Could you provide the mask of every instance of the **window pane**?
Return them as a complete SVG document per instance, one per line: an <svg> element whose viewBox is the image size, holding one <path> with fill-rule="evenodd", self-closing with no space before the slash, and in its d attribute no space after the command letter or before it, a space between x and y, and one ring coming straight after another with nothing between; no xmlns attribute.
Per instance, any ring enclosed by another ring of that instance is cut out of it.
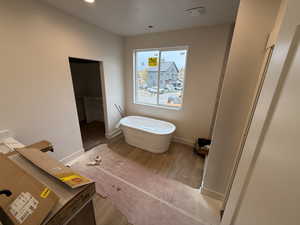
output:
<svg viewBox="0 0 300 225"><path fill-rule="evenodd" d="M136 74L136 102L140 103L151 104L157 104L158 76L159 53L159 51L140 51L136 52L136 70L135 68Z"/></svg>
<svg viewBox="0 0 300 225"><path fill-rule="evenodd" d="M187 50L172 50L168 51L161 51L160 76L160 87L159 104L169 106L176 107L180 107L182 104L183 91L184 85L184 81L186 62Z"/></svg>

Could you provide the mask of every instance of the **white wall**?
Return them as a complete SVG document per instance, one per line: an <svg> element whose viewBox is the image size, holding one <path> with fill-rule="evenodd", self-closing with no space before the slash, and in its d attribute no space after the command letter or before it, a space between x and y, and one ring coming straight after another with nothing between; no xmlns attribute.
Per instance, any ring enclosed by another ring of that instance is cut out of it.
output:
<svg viewBox="0 0 300 225"><path fill-rule="evenodd" d="M280 0L242 0L240 6L238 14L227 66L215 125L213 135L212 146L209 154L203 182L203 190L215 193L220 197L224 196L235 163L235 159L242 139L243 132L247 123L248 115L251 109L251 105L255 92L265 52L266 45L269 35L273 29L278 9L280 4Z"/></svg>
<svg viewBox="0 0 300 225"><path fill-rule="evenodd" d="M229 39L231 36L231 25L223 25L207 27L203 27L167 32L148 34L130 37L126 38L125 56L126 88L126 110L129 115L142 115L165 120L172 122L177 126L176 136L178 140L192 144L197 137L210 137L210 126L212 121L218 88L218 83L221 75L226 49L229 43ZM133 104L133 49L140 49L181 46L189 45L189 53L186 74L186 78L183 107L182 109L178 111Z"/></svg>
<svg viewBox="0 0 300 225"><path fill-rule="evenodd" d="M93 26L80 21L38 1L30 0L23 1L17 0L4 1L0 0L0 25L1 29L0 44L0 129L11 129L22 143L29 144L44 139L51 141L55 146L55 157L59 159L69 156L82 149L82 145L79 128L68 58L69 56L103 61L107 102L108 126L107 132L112 132L119 119L119 115L113 107L114 102L123 106L123 39Z"/></svg>
<svg viewBox="0 0 300 225"><path fill-rule="evenodd" d="M299 14L300 4L299 0L287 0L287 8L274 51L253 120L234 183L226 209L222 225L280 225L285 224L294 225L299 224L300 219L299 210L300 185L299 172L300 155L299 150L299 126L300 121L299 116L300 110L299 106L300 58L300 18Z"/></svg>

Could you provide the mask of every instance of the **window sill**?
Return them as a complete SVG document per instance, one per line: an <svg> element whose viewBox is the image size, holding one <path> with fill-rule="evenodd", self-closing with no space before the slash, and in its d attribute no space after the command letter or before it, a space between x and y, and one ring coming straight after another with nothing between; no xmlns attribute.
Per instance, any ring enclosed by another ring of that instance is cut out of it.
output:
<svg viewBox="0 0 300 225"><path fill-rule="evenodd" d="M157 105L152 104L140 103L135 102L132 104L136 105L147 106L147 107L158 108L163 109L176 111L180 111L182 109L182 105L181 107L173 107L169 106Z"/></svg>

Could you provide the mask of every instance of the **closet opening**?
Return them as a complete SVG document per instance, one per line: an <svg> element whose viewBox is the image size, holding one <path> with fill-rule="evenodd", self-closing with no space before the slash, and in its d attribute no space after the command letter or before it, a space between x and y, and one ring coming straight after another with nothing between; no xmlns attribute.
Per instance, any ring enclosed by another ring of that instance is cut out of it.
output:
<svg viewBox="0 0 300 225"><path fill-rule="evenodd" d="M77 58L69 57L69 60L72 78L77 111L81 134L84 149L87 151L95 147L96 146L107 142L105 135L105 108L104 89L102 62L98 61Z"/></svg>

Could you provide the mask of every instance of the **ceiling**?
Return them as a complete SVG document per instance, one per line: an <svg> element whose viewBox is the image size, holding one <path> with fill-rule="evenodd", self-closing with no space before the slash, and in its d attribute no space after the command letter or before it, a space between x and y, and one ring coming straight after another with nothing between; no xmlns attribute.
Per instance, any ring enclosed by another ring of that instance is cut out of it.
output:
<svg viewBox="0 0 300 225"><path fill-rule="evenodd" d="M239 2L239 0L95 0L95 3L91 4L84 2L84 0L40 0L48 3L70 14L104 29L123 36L128 36L152 32L156 32L174 30L204 25L213 25L234 22ZM205 5L205 12L198 16L191 16L184 10ZM151 29L147 28L150 24L154 27Z"/></svg>

